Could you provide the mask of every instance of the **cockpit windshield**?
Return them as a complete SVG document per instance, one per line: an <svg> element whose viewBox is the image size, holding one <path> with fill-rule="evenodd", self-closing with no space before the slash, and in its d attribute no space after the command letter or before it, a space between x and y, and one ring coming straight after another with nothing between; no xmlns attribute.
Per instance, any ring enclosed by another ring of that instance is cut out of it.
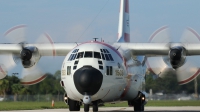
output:
<svg viewBox="0 0 200 112"><path fill-rule="evenodd" d="M114 61L114 60L112 56L108 50L106 49L100 49L101 52L91 51L85 51L79 52L78 53L79 49L75 49L72 53L68 59L68 61L71 61L76 59L85 58L95 58L104 60L109 61Z"/></svg>
<svg viewBox="0 0 200 112"><path fill-rule="evenodd" d="M89 58L94 57L92 55L92 51L85 51L84 59L85 58Z"/></svg>
<svg viewBox="0 0 200 112"><path fill-rule="evenodd" d="M94 52L94 58L102 59L101 58L101 56L99 52Z"/></svg>

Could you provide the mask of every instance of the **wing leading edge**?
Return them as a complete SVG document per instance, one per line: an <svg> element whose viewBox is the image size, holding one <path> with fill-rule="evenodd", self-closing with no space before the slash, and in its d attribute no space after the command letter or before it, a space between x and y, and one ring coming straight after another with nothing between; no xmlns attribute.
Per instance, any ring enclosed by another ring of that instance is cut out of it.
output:
<svg viewBox="0 0 200 112"><path fill-rule="evenodd" d="M140 55L153 56L164 55L168 55L170 50L172 47L181 46L185 48L186 52L186 56L200 55L200 44L198 43L114 43L113 46L117 48L127 49L131 50L133 55Z"/></svg>
<svg viewBox="0 0 200 112"><path fill-rule="evenodd" d="M52 44L25 44L25 47L31 46L32 48L33 46L38 48L40 56L66 56L68 52L70 52L73 48L77 46L77 44L75 43L56 43ZM10 54L19 55L22 49L20 45L18 44L0 44L0 54Z"/></svg>

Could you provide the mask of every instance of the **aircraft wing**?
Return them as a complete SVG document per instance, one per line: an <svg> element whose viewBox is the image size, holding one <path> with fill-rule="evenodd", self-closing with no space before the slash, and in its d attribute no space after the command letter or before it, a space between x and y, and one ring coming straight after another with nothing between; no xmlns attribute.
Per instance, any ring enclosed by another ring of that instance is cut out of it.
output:
<svg viewBox="0 0 200 112"><path fill-rule="evenodd" d="M200 73L200 69L198 61L194 61L195 59L190 56L200 55L200 44L198 43L116 43L114 44L115 48L119 48L123 50L124 51L123 49L129 49L128 52L131 52L133 56L134 55L143 55L147 56L146 63L148 69L156 74L161 77L165 76L168 74L176 74L177 80L180 85L185 84L191 81L197 77ZM127 51L123 52L126 53L126 52Z"/></svg>
<svg viewBox="0 0 200 112"><path fill-rule="evenodd" d="M55 43L53 44L25 44L24 47L36 47L38 49L40 56L66 56L68 52L70 52L73 48L77 46L77 44L75 43ZM0 44L0 54L10 54L19 55L22 49L22 46L19 44Z"/></svg>
<svg viewBox="0 0 200 112"><path fill-rule="evenodd" d="M127 49L131 50L133 55L140 55L153 56L164 55L168 55L170 50L173 48L178 47L183 47L185 49L186 55L187 56L196 55L200 55L200 44L198 43L114 43L115 48Z"/></svg>

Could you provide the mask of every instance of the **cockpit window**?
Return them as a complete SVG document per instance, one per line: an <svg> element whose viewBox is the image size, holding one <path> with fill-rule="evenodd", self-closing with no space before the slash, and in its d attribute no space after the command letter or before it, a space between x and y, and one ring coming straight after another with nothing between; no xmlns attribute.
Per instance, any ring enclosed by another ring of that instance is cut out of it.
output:
<svg viewBox="0 0 200 112"><path fill-rule="evenodd" d="M101 58L101 56L99 52L94 52L94 58L102 59Z"/></svg>
<svg viewBox="0 0 200 112"><path fill-rule="evenodd" d="M107 49L100 49L101 52L89 51L81 52L77 52L80 50L78 49L74 49L71 55L69 56L68 61L72 61L76 59L85 58L95 58L104 60L109 61L114 61L114 58L113 60L112 56Z"/></svg>
<svg viewBox="0 0 200 112"><path fill-rule="evenodd" d="M79 49L75 49L72 53L74 53L78 52Z"/></svg>
<svg viewBox="0 0 200 112"><path fill-rule="evenodd" d="M76 48L75 50L71 53L75 53L76 52Z"/></svg>
<svg viewBox="0 0 200 112"><path fill-rule="evenodd" d="M76 53L73 58L73 60L76 59L77 53Z"/></svg>
<svg viewBox="0 0 200 112"><path fill-rule="evenodd" d="M114 61L113 57L112 56L108 50L106 49L100 49L101 53L102 59L108 61Z"/></svg>
<svg viewBox="0 0 200 112"><path fill-rule="evenodd" d="M77 58L75 59L83 58L83 56L84 52L79 52Z"/></svg>
<svg viewBox="0 0 200 112"><path fill-rule="evenodd" d="M106 53L106 51L107 50L103 49L103 52Z"/></svg>
<svg viewBox="0 0 200 112"><path fill-rule="evenodd" d="M75 54L72 54L72 56L70 60L73 60L75 58Z"/></svg>
<svg viewBox="0 0 200 112"><path fill-rule="evenodd" d="M108 54L109 57L111 61L114 61L111 55L112 54Z"/></svg>
<svg viewBox="0 0 200 112"><path fill-rule="evenodd" d="M108 62L110 60L108 54L105 54L105 57Z"/></svg>
<svg viewBox="0 0 200 112"><path fill-rule="evenodd" d="M107 54L108 53L110 52L106 49L105 48Z"/></svg>
<svg viewBox="0 0 200 112"><path fill-rule="evenodd" d="M72 52L72 53L68 59L68 61L70 61L76 59L77 53L79 49L74 49Z"/></svg>
<svg viewBox="0 0 200 112"><path fill-rule="evenodd" d="M71 54L70 57L69 56L68 60L69 62L72 56Z"/></svg>
<svg viewBox="0 0 200 112"><path fill-rule="evenodd" d="M105 60L104 54L102 53L101 52L102 59Z"/></svg>
<svg viewBox="0 0 200 112"><path fill-rule="evenodd" d="M92 55L92 51L86 51L84 56L85 58L94 57Z"/></svg>

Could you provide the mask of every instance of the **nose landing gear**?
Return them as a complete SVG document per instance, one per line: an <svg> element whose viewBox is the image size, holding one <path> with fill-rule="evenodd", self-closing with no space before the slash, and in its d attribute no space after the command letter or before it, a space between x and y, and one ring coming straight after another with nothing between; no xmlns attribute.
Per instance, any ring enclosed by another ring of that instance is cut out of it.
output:
<svg viewBox="0 0 200 112"><path fill-rule="evenodd" d="M98 101L94 101L92 102L93 112L98 111ZM84 104L84 111L87 112L89 111L89 108L90 104Z"/></svg>
<svg viewBox="0 0 200 112"><path fill-rule="evenodd" d="M71 111L80 111L80 105L81 105L79 101L72 100L68 98L68 103L70 112Z"/></svg>
<svg viewBox="0 0 200 112"><path fill-rule="evenodd" d="M84 111L89 111L89 107L91 103L91 97L89 95L88 96L86 92L83 98L84 107ZM93 110L94 111L98 111L98 101L94 101L92 102Z"/></svg>

